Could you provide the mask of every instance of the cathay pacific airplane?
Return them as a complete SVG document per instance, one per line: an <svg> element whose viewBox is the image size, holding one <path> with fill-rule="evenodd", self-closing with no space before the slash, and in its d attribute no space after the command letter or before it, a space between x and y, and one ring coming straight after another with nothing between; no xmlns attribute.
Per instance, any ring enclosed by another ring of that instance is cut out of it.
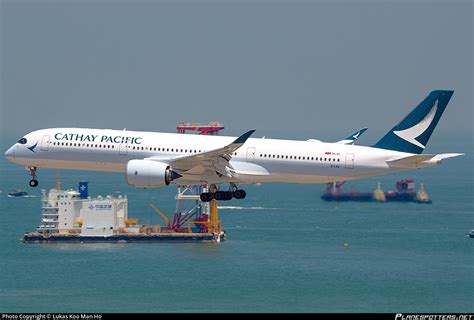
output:
<svg viewBox="0 0 474 320"><path fill-rule="evenodd" d="M5 155L8 160L27 167L32 177L29 185L35 188L38 184L36 176L37 168L49 168L119 172L125 173L126 182L133 186L147 188L160 188L172 183L182 185L198 185L204 183L215 185L226 183L230 185L229 191L219 191L215 188L201 194L201 201L241 199L246 196L245 190L237 188L237 184L276 182L297 183L322 183L357 179L438 165L445 159L462 155L461 153L434 154L422 154L454 91L439 90L432 92L412 111L372 147L354 145L354 141L367 129L364 128L338 143L328 143L313 139L302 141L256 138L249 138L256 130L251 130L237 137L177 134L104 129L62 128L43 129L29 133L8 149Z"/></svg>

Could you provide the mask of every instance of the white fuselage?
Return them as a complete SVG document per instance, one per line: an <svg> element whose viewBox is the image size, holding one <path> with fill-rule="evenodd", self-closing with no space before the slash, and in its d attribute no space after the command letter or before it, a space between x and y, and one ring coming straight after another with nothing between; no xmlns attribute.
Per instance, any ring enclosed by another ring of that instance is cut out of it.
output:
<svg viewBox="0 0 474 320"><path fill-rule="evenodd" d="M6 156L10 161L27 166L42 168L50 168L115 172L125 172L129 160L150 158L167 160L174 157L195 154L220 148L234 141L236 137L163 133L102 129L55 128L35 131L25 135L26 143L16 143L7 151ZM186 175L175 183L183 184L202 181L212 183L228 182L243 183L268 182L312 183L324 183L333 181L348 180L390 173L409 169L392 168L387 165L387 160L411 154L369 147L312 141L301 141L258 138L249 138L242 147L232 154L230 162L240 173L237 177L231 178L214 176ZM254 174L260 172L265 174Z"/></svg>

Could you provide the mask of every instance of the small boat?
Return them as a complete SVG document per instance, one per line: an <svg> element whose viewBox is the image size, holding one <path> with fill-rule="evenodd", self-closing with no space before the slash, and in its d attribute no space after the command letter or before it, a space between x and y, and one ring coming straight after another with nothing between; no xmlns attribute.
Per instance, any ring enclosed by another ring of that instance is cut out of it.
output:
<svg viewBox="0 0 474 320"><path fill-rule="evenodd" d="M19 189L16 190L8 193L8 197L23 197L28 195L28 193L26 191Z"/></svg>
<svg viewBox="0 0 474 320"><path fill-rule="evenodd" d="M469 236L470 238L474 238L474 229L469 232Z"/></svg>

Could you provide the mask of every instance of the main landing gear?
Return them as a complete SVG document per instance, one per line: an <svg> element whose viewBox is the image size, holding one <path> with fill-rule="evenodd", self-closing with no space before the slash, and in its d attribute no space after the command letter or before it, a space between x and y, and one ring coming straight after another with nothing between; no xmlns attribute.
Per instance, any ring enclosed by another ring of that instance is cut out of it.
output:
<svg viewBox="0 0 474 320"><path fill-rule="evenodd" d="M243 199L247 196L245 190L239 189L238 190L236 184L231 184L230 190L228 191L219 191L215 185L211 185L210 192L201 193L200 198L201 202L209 202L213 200L214 199L218 201L227 201L233 199L231 198L239 199Z"/></svg>
<svg viewBox="0 0 474 320"><path fill-rule="evenodd" d="M37 168L33 166L28 166L27 169L28 170L30 171L30 174L32 178L33 179L29 181L29 185L32 187L37 187L39 183L37 179L36 172Z"/></svg>

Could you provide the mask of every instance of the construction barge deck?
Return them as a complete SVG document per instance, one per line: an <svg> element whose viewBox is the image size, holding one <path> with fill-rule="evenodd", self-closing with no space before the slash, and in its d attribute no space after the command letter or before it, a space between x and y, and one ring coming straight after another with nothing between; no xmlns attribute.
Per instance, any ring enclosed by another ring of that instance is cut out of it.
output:
<svg viewBox="0 0 474 320"><path fill-rule="evenodd" d="M89 236L73 235L69 234L65 235L46 235L42 233L31 232L25 234L22 240L25 243L76 243L118 243L141 242L169 242L173 243L180 242L200 242L204 243L209 242L219 242L225 240L225 232L221 232L220 234L208 233L168 233L146 234L135 234L131 235L127 234L117 234L109 236Z"/></svg>

